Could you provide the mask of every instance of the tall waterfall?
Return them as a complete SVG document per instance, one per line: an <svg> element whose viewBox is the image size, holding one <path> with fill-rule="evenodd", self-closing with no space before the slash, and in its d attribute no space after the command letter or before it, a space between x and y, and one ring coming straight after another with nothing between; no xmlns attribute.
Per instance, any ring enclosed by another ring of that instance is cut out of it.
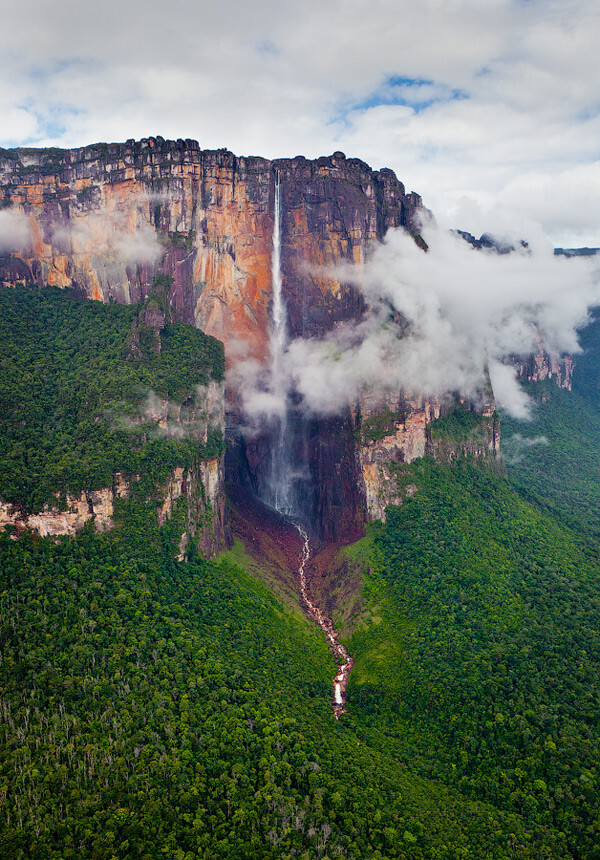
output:
<svg viewBox="0 0 600 860"><path fill-rule="evenodd" d="M273 438L271 450L271 460L265 501L282 513L291 515L296 513L292 460L288 422L288 386L284 366L284 357L289 341L287 322L287 310L282 288L281 261L281 189L279 173L276 173L275 184L274 217L272 259L272 301L270 327L270 352L271 362L269 387L271 392L283 406L281 414L274 419Z"/></svg>
<svg viewBox="0 0 600 860"><path fill-rule="evenodd" d="M280 512L291 517L302 540L302 551L299 561L298 573L301 598L308 615L319 625L326 635L338 667L334 681L333 712L337 719L346 711L346 689L349 673L355 663L338 639L338 635L329 616L311 599L307 579L307 567L311 554L309 534L301 523L307 521L307 503L310 498L309 481L305 466L306 451L303 462L295 443L299 440L295 427L289 424L294 415L285 368L285 356L289 343L289 334L287 324L287 310L282 288L281 263L281 190L279 173L275 174L275 193L272 261L272 298L270 328L270 363L269 391L282 406L281 411L274 422L270 456L270 465L263 500Z"/></svg>

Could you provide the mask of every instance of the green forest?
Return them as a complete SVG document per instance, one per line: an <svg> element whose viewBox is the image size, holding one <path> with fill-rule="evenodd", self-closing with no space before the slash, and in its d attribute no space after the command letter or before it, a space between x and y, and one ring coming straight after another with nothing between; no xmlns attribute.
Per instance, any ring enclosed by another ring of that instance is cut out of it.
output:
<svg viewBox="0 0 600 860"><path fill-rule="evenodd" d="M31 512L40 510L44 503L55 502L55 495L109 487L116 470L153 476L154 481L166 475L173 465L188 465L198 454L198 442L193 438L166 438L144 414L144 406L152 394L180 404L195 402L198 387L224 378L223 344L196 329L176 323L167 324L159 334L139 322L141 307L74 299L73 291L52 288L0 289L0 497ZM223 442L213 433L203 457L220 450ZM148 303L156 303L160 297L160 280ZM155 346L159 337L160 351Z"/></svg>
<svg viewBox="0 0 600 860"><path fill-rule="evenodd" d="M533 422L524 426L502 418L503 444L517 435L503 469L491 469L469 456L444 466L428 458L398 467L398 481L418 489L342 555L360 569L362 610L344 640L356 663L349 680L348 713L337 722L331 711L331 685L336 666L320 631L288 602L283 605L264 583L227 557L206 561L192 547L187 561L177 561L178 514L159 529L154 507L142 492L120 502L113 531L98 535L89 525L75 538L49 539L0 531L0 858L126 860L239 858L243 860L334 860L561 858L600 859L600 562L596 537L600 516L593 464L600 414L582 379L593 375L593 331L589 345L573 394L545 384L530 389L537 403ZM2 470L0 497L33 510L56 493L101 483L116 470L139 470L147 457L149 483L167 463L207 454L176 439L151 438L147 427L125 428L113 416L134 416L151 391L180 403L224 371L221 345L191 328L170 323L140 351L131 349L131 332L142 309L77 301L65 291L1 291L0 371ZM467 437L477 424L461 413L445 421L439 432ZM524 446L518 436L548 440Z"/></svg>

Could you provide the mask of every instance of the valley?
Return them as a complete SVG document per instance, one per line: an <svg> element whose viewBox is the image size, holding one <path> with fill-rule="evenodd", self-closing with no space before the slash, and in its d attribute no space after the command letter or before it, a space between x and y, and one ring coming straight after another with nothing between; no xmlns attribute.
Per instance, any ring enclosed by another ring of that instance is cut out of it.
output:
<svg viewBox="0 0 600 860"><path fill-rule="evenodd" d="M445 316L429 341L420 335L424 318L400 313L392 289L375 292L355 276L398 240L406 267L436 258L419 231L428 210L394 175L337 152L320 160L239 158L225 150L202 151L196 142L152 138L71 150L0 150L0 186L4 208L26 217L31 241L0 256L0 678L0 856L25 860L159 860L334 860L493 860L555 858L598 860L600 839L600 632L598 323L582 330L587 352L575 358L538 351L501 365L514 386L520 378L534 405L530 424L498 408L488 366L468 363L481 344L461 340L457 362L469 384L427 395L376 381L408 342L418 353L400 355L416 377L451 325ZM446 236L455 253L497 254Z"/></svg>

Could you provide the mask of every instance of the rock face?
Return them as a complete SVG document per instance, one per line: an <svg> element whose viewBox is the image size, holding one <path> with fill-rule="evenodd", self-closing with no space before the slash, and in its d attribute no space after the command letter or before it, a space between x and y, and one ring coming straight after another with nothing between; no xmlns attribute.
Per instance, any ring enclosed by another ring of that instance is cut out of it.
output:
<svg viewBox="0 0 600 860"><path fill-rule="evenodd" d="M196 465L189 468L175 467L163 486L156 487L152 498L155 502L158 521L161 526L174 515L179 499L185 502L178 557L182 558L193 540L200 552L208 557L213 557L231 544L225 517L224 456L197 459ZM116 472L111 487L93 490L85 490L76 495L67 494L61 501L58 492L56 504L46 504L41 512L29 513L0 499L0 529L12 526L19 530L29 529L43 536L75 535L86 523L92 521L96 530L102 532L113 528L116 500L130 497L132 486L140 479L139 475ZM198 388L194 405L182 404L154 395L150 396L134 423L150 424L163 436L179 438L191 436L200 446L208 444L210 428L225 433L224 385L213 380L202 389Z"/></svg>
<svg viewBox="0 0 600 860"><path fill-rule="evenodd" d="M74 535L90 520L94 521L96 529L101 532L113 527L114 502L118 498L128 498L131 483L120 473L115 473L113 487L92 491L82 491L77 497L67 494L65 505L45 505L42 511L32 514L26 514L17 507L0 500L0 528L13 525L19 530L29 529L43 536Z"/></svg>
<svg viewBox="0 0 600 860"><path fill-rule="evenodd" d="M213 557L229 543L225 521L224 484L223 460L215 458L199 464L198 469L185 470L179 466L174 469L165 486L159 489L164 500L157 506L157 516L161 526L173 515L177 500L183 497L187 503L184 529L181 533L179 559L183 559L191 539L195 540L200 551L208 557ZM128 498L133 481L139 480L139 476L127 476L117 473L112 487L91 491L82 491L77 497L67 494L65 504L45 505L42 511L31 514L24 513L19 507L0 500L0 530L13 525L19 532L26 529L37 532L41 537L67 535L73 536L88 522L93 521L96 531L103 532L112 528L116 499Z"/></svg>
<svg viewBox="0 0 600 860"><path fill-rule="evenodd" d="M373 171L359 159L349 159L341 152L312 161L299 157L274 161L254 157L240 158L225 150L203 152L194 140L166 141L159 137L121 144L101 144L73 150L0 150L0 202L18 222L17 239L0 257L0 282L15 284L27 281L74 287L88 298L129 302L147 298L157 273L173 278L168 297L172 315L224 340L229 363L241 354L265 362L268 353L275 184L278 177L281 191L281 268L291 336L320 336L343 320L360 318L364 302L358 290L332 274L332 267L344 263L361 263L388 228L400 226L417 233L421 197L407 192L391 170ZM360 457L356 448L351 410L343 418L324 421L298 420L291 444L307 453L307 512L318 536L348 541L360 535L367 515ZM243 453L245 482L258 489L270 442L268 437L251 441ZM158 315L144 324L161 326Z"/></svg>
<svg viewBox="0 0 600 860"><path fill-rule="evenodd" d="M224 341L229 365L241 356L264 362L268 361L275 192L279 183L281 210L281 271L290 337L319 337L344 320L360 320L365 302L357 288L339 279L339 264L360 264L390 227L402 227L418 237L421 198L406 190L391 170L372 171L365 163L338 153L311 161L301 157L271 161L256 157L239 158L226 150L204 151L192 140L166 141L159 137L119 144L99 144L75 150L0 150L0 204L13 222L12 241L0 243L0 282L15 285L28 281L73 288L91 299L132 302L148 298L158 274L173 279L167 294L170 316L195 325ZM394 402L374 404L366 398L337 418L313 419L291 414L289 443L305 474L304 513L316 537L338 542L361 536L366 519L380 518L394 498L393 464L414 460L428 451L427 425L439 414L440 404ZM175 469L165 493L159 517L168 517L176 498L199 496L199 509L188 503L189 526L182 538L181 552L193 531L208 528L204 523L204 500L213 507L213 521L201 540L212 553L224 539L223 468L216 462L204 464L198 476ZM236 429L243 422L234 398L230 396L229 479L260 493L269 464L269 432L244 440ZM163 429L180 420L169 404L157 403L153 418ZM143 324L159 331L165 323L164 308L147 304ZM73 527L86 517L85 500L73 501ZM106 500L106 524L112 517Z"/></svg>
<svg viewBox="0 0 600 860"><path fill-rule="evenodd" d="M396 476L403 466L429 454L440 462L448 462L460 456L468 456L483 460L494 460L499 454L500 431L494 403L490 401L474 408L480 417L474 430L463 438L436 438L432 433L432 422L448 413L454 404L437 401L415 400L389 396L383 400L365 396L354 410L355 436L358 440L358 452L362 484L368 518L385 520L385 510L388 505L401 505L406 495L412 495L413 485L400 489Z"/></svg>
<svg viewBox="0 0 600 860"><path fill-rule="evenodd" d="M159 524L163 525L172 515L176 502L183 497L186 501L185 528L181 535L179 549L179 560L183 558L190 542L193 538L201 550L207 557L214 557L229 544L225 519L224 464L223 458L214 458L199 464L199 468L186 470L180 467L174 468L164 492L164 500L160 506L158 513Z"/></svg>
<svg viewBox="0 0 600 860"><path fill-rule="evenodd" d="M369 519L385 519L385 509L389 504L402 504L394 472L401 463L410 463L428 453L428 440L427 427L436 418L440 417L441 404L424 401L410 401L397 397L387 397L383 403L378 399L364 397L355 410L354 417L357 429L359 462L367 512Z"/></svg>
<svg viewBox="0 0 600 860"><path fill-rule="evenodd" d="M531 356L526 360L514 357L513 362L518 367L518 377L521 381L538 382L548 379L553 379L559 387L571 391L574 363L573 358L567 354L559 358L551 356L540 349L536 354Z"/></svg>
<svg viewBox="0 0 600 860"><path fill-rule="evenodd" d="M0 150L0 204L20 221L13 243L0 252L0 282L14 284L25 281L74 287L92 299L132 302L147 297L155 274L164 273L174 278L169 300L176 316L223 340L231 355L233 344L260 359L267 351L275 177L279 173L282 192L282 265L292 334L320 334L337 321L360 313L361 301L358 293L318 269L342 261L361 262L371 242L382 237L390 226L414 227L421 201L417 194L408 194L391 170L374 171L357 159L346 159L342 152L312 162L300 157L272 162L258 157L239 158L226 150L202 151L194 140L166 141L159 137L121 144L100 144L72 150Z"/></svg>

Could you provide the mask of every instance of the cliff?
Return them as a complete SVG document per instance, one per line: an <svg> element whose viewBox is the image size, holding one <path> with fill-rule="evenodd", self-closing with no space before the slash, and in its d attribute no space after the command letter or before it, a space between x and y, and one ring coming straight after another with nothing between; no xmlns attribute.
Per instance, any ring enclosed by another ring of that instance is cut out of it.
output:
<svg viewBox="0 0 600 860"><path fill-rule="evenodd" d="M513 362L517 367L518 378L522 381L539 382L549 379L553 379L559 387L571 391L572 387L574 362L572 356L566 355L558 357L549 355L540 348L536 353L525 360L521 358L513 358Z"/></svg>
<svg viewBox="0 0 600 860"><path fill-rule="evenodd" d="M75 287L90 298L131 303L147 297L157 272L174 278L169 299L177 318L221 339L229 350L242 343L250 355L260 359L266 355L270 293L275 174L279 173L282 192L282 266L292 334L320 334L336 321L359 314L362 303L357 291L318 269L344 261L361 262L373 240L381 239L391 225L412 228L422 200L416 194L408 194L391 170L373 171L359 159L347 159L341 152L311 162L302 157L273 161L255 157L237 157L227 150L204 151L192 140L166 141L159 137L119 144L100 144L72 150L0 150L0 206L25 219L13 244L5 246L0 262L0 281L11 285L21 282Z"/></svg>
<svg viewBox="0 0 600 860"><path fill-rule="evenodd" d="M166 297L172 317L193 324L224 342L229 363L240 355L264 361L268 354L275 183L278 176L281 190L281 268L291 336L320 336L342 320L359 319L365 307L359 291L332 273L339 263L361 263L390 226L417 232L421 198L409 193L391 170L374 171L358 159L347 158L340 152L312 161L300 157L272 161L255 157L237 157L225 150L203 151L194 140L166 141L159 137L121 144L101 144L73 150L7 150L0 152L0 203L19 222L18 239L0 258L0 280L11 285L27 282L73 287L88 298L128 303L149 298L158 275L172 280ZM292 445L308 458L307 515L319 535L329 539L353 539L361 535L367 511L350 409L342 418L319 421L296 416ZM245 483L260 491L270 444L269 434L241 443ZM239 410L230 402L232 428L240 422Z"/></svg>
<svg viewBox="0 0 600 860"><path fill-rule="evenodd" d="M361 292L338 275L341 263L361 264L390 227L403 227L417 237L422 200L406 190L391 170L374 171L363 162L340 153L310 161L301 156L273 161L255 157L237 157L227 150L204 151L192 140L166 141L160 137L117 144L99 144L75 150L0 150L0 203L13 223L13 243L5 241L0 263L0 280L11 286L24 282L75 288L76 294L105 302L133 303L145 299L145 309L131 329L129 349L139 354L141 332L153 332L149 348L160 353L160 331L168 318L190 323L223 341L229 365L241 357L268 361L275 195L279 183L281 209L281 274L290 336L320 337L344 320L360 320L365 308ZM381 517L387 504L395 502L393 468L399 462L409 462L429 451L427 427L440 413L440 403L405 403L399 391L394 403L374 403L367 396L336 418L309 418L293 405L289 422L289 448L302 479L302 514L316 536L333 541L356 540L363 532L366 520ZM270 463L271 430L246 438L238 431L245 421L232 391L229 396L229 479L262 495ZM193 482L191 476L172 474L166 500ZM392 417L390 428L381 434L379 425Z"/></svg>
<svg viewBox="0 0 600 860"><path fill-rule="evenodd" d="M446 401L409 400L402 396L388 396L384 399L365 395L355 407L353 414L361 480L368 518L385 520L387 506L402 504L407 495L411 495L416 489L412 484L402 488L397 480L404 464L409 464L430 454L437 462L448 462L459 457L474 457L481 461L494 462L500 451L500 427L494 404L490 397L483 405Z"/></svg>

